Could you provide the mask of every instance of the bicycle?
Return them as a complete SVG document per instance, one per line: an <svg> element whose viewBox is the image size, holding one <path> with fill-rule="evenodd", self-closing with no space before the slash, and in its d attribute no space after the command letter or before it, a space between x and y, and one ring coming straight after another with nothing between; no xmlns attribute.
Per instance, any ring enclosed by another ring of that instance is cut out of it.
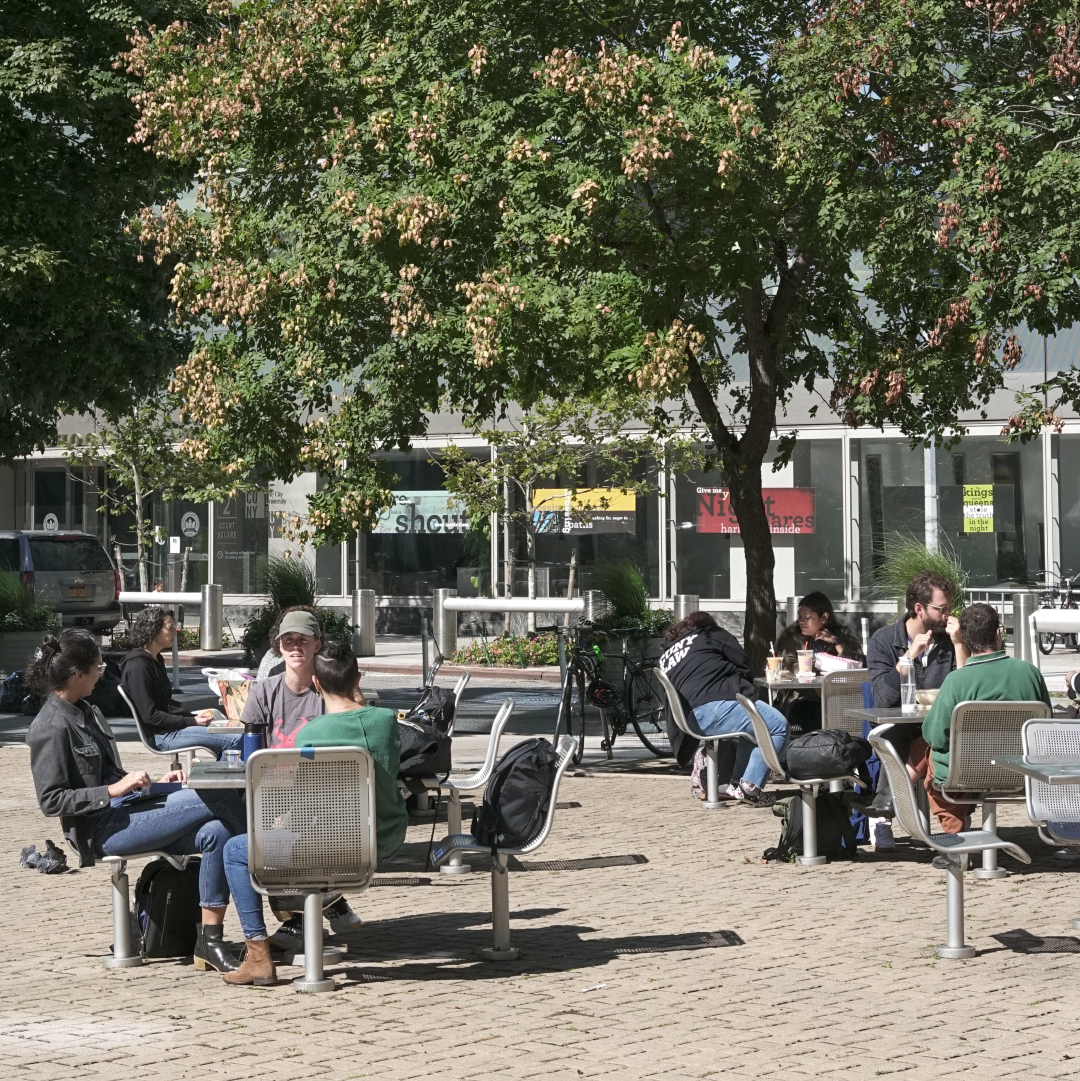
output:
<svg viewBox="0 0 1080 1081"><path fill-rule="evenodd" d="M600 710L604 733L601 748L612 759L614 741L632 727L644 746L657 757L671 756L671 747L667 732L668 705L666 696L655 677L656 662L652 660L635 661L629 654L627 637L622 638L623 693L604 678L603 668L606 657L597 643L585 644L579 629L578 638L568 655L553 743L557 741L565 719L567 733L578 742L573 757L574 764L580 764L584 747L585 708L588 704Z"/></svg>
<svg viewBox="0 0 1080 1081"><path fill-rule="evenodd" d="M1080 577L1080 573L1070 576L1061 575L1057 586L1045 584L1040 594L1040 608L1077 609L1078 605L1073 595L1073 591ZM1077 634L1059 634L1055 632L1039 632L1036 637L1037 648L1043 655L1050 655L1059 639L1065 647L1075 650L1080 649Z"/></svg>

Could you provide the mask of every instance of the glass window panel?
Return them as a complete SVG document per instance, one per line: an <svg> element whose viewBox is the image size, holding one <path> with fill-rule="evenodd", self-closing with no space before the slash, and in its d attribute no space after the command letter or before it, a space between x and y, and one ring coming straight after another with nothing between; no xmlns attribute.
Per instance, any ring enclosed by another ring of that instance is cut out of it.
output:
<svg viewBox="0 0 1080 1081"><path fill-rule="evenodd" d="M38 469L34 471L34 530L71 528L67 511L67 471L64 467L57 469Z"/></svg>
<svg viewBox="0 0 1080 1081"><path fill-rule="evenodd" d="M267 494L264 490L243 494L214 505L214 531L213 550L215 582L222 584L226 593L254 593L260 591L268 552L268 519Z"/></svg>

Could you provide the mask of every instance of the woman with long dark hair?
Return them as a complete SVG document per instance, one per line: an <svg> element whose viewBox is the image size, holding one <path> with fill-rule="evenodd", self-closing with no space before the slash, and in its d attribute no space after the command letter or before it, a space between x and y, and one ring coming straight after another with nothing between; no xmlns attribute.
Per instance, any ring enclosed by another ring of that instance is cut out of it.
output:
<svg viewBox="0 0 1080 1081"><path fill-rule="evenodd" d="M27 732L34 784L40 809L48 817L59 817L66 840L78 852L81 866L91 866L105 856L127 856L154 850L176 855L202 854L199 876L202 913L195 950L196 968L235 971L239 964L222 939L222 923L230 895L223 862L224 842L245 830L242 804L233 792L201 792L182 788L184 771L170 771L153 785L145 770L125 771L111 730L98 710L84 701L99 680L103 667L99 647L91 634L78 628L44 638L27 673L28 686L46 700Z"/></svg>

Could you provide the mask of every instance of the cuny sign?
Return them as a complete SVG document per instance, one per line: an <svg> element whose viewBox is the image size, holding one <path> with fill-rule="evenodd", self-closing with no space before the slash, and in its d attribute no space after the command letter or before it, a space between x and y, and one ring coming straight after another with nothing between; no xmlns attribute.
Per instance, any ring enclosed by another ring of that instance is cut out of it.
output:
<svg viewBox="0 0 1080 1081"><path fill-rule="evenodd" d="M815 530L815 488L763 488L762 497L772 534L813 534ZM740 530L738 521L731 507L728 488L697 487L698 498L696 528L699 533L739 534Z"/></svg>
<svg viewBox="0 0 1080 1081"><path fill-rule="evenodd" d="M376 534L438 533L465 533L469 528L469 517L463 508L450 506L450 497L447 492L438 490L394 491L394 504L381 514L372 532Z"/></svg>

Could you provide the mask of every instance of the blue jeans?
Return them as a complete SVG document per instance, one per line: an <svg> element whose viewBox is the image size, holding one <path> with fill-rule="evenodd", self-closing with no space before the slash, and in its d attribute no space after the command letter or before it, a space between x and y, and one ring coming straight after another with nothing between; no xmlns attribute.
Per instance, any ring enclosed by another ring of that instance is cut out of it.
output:
<svg viewBox="0 0 1080 1081"><path fill-rule="evenodd" d="M262 896L256 892L251 883L248 867L248 836L244 833L231 838L226 842L224 850L224 870L245 939L267 939L267 931L264 920Z"/></svg>
<svg viewBox="0 0 1080 1081"><path fill-rule="evenodd" d="M127 856L154 850L173 855L201 854L200 874L200 904L205 908L219 908L228 905L229 891L223 861L224 846L230 837L244 828L245 817L241 801L234 792L201 792L177 786L175 791L128 802L116 800L95 821L94 849L101 856Z"/></svg>
<svg viewBox="0 0 1080 1081"><path fill-rule="evenodd" d="M736 701L723 700L709 702L695 708L693 714L697 727L702 735L727 735L739 732L746 732L753 736L753 727L749 715ZM731 781L733 785L741 780L760 788L768 776L768 768L757 746L746 739L739 739ZM774 747L779 754L787 740L788 722L780 711L766 703L758 702L756 707L767 724Z"/></svg>
<svg viewBox="0 0 1080 1081"><path fill-rule="evenodd" d="M206 747L214 751L216 757L219 761L224 750L240 749L243 738L243 730L236 730L236 734L227 735L220 732L211 732L204 726L193 725L169 732L153 734L153 742L159 751L175 751L197 746Z"/></svg>

